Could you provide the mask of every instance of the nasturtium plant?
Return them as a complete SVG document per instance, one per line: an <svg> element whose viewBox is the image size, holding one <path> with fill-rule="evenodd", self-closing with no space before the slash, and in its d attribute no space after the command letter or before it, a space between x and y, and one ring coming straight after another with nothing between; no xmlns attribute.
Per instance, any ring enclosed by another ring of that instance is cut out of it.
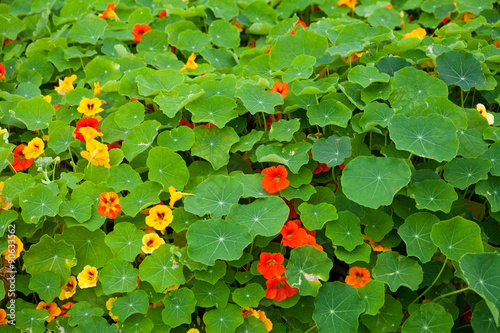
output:
<svg viewBox="0 0 500 333"><path fill-rule="evenodd" d="M500 188L500 59L499 0L342 0L272 1L228 0L152 1L4 0L0 5L0 253L2 260L0 298L0 331L13 332L238 332L320 333L451 332L500 332L499 302Z"/></svg>

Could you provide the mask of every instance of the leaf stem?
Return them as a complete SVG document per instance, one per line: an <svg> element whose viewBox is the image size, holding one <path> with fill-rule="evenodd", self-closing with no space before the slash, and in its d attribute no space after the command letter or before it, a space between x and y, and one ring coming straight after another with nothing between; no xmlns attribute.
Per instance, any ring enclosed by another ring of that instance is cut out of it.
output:
<svg viewBox="0 0 500 333"><path fill-rule="evenodd" d="M311 328L304 332L305 333L311 332L313 329L317 327L316 323L315 325L311 327Z"/></svg>
<svg viewBox="0 0 500 333"><path fill-rule="evenodd" d="M435 302L440 299L446 297L459 293L464 292L470 289L471 288L468 287L464 288L447 293L437 297L432 300L431 301L431 302Z"/></svg>
<svg viewBox="0 0 500 333"><path fill-rule="evenodd" d="M68 145L68 149L70 154L71 164L73 168L73 171L77 171L78 168L74 161L71 150L70 145Z"/></svg>
<svg viewBox="0 0 500 333"><path fill-rule="evenodd" d="M440 277L442 273L443 272L448 260L446 257L445 259L441 268L441 269L436 277L430 286L421 294L409 304L408 308L416 302L421 298L433 287Z"/></svg>

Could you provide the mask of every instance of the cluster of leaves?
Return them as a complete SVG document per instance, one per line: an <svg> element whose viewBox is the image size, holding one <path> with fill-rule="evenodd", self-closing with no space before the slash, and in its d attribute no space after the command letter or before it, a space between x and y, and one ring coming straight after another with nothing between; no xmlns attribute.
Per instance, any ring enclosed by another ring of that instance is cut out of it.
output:
<svg viewBox="0 0 500 333"><path fill-rule="evenodd" d="M499 116L492 125L475 109L478 102L495 112L500 101L500 51L493 42L500 39L500 14L495 0L418 0L362 1L352 10L331 0L155 0L115 0L118 19L99 19L108 1L10 0L0 3L1 62L7 70L0 84L0 118L9 133L7 142L0 140L0 180L5 183L1 194L13 207L0 213L1 251L7 249L7 227L13 225L26 250L16 262L16 325L0 325L0 332L41 332L63 328L65 332L116 332L116 327L105 306L109 298L117 297L112 310L121 332L184 332L194 327L207 332L268 332L263 323L254 317L242 318L241 307L261 308L274 325L272 332L498 332L500 304L500 145ZM110 168L94 165L80 155L86 144L73 137L81 99L94 97L94 82L102 86L102 143L124 142L108 152ZM170 199L169 187L191 194L177 204L161 245L148 256L141 249L146 224L143 210ZM284 254L287 282L299 292L279 302L265 298L265 278L256 270L261 252ZM62 303L56 298L70 277L78 275L87 265L98 268L99 279L95 288L77 288L70 311L46 324L47 309L35 309L39 301ZM277 235L294 210L308 231L316 231L316 240L323 250L307 245L292 249L282 246ZM14 148L37 137L47 139L45 153L26 171L13 172ZM283 164L288 170L289 186L273 195L262 188L262 168ZM112 191L119 194L122 211L114 220L98 214L99 194ZM359 290L343 282L350 266L366 267L374 279ZM76 74L76 88L61 96L54 89L58 80ZM138 23L151 26L139 42L133 42L132 28ZM277 79L288 83L289 92L285 97L269 90ZM422 39L402 36L424 26L428 34ZM181 70L193 52L198 66ZM39 95L50 95L55 109ZM3 306L10 300L0 287ZM202 122L215 126L178 126ZM171 285L180 285L180 289L162 293ZM372 246L364 242L363 234L370 238ZM294 203L291 209L282 198ZM300 18L305 24L294 27Z"/></svg>

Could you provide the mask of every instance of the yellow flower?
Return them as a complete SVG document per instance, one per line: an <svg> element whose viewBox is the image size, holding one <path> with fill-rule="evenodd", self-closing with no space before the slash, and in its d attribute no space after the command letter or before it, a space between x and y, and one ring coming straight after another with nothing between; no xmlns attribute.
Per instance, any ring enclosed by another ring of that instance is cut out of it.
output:
<svg viewBox="0 0 500 333"><path fill-rule="evenodd" d="M364 242L370 245L374 251L380 252L391 251L392 249L385 246L381 243L380 242L376 242L372 239L363 234L363 236Z"/></svg>
<svg viewBox="0 0 500 333"><path fill-rule="evenodd" d="M477 104L477 109L481 115L487 119L488 123L488 124L492 125L494 122L494 118L493 114L486 112L486 109L484 105L480 103Z"/></svg>
<svg viewBox="0 0 500 333"><path fill-rule="evenodd" d="M463 21L466 22L467 22L472 19L476 17L476 15L472 13L468 12L466 12L463 17Z"/></svg>
<svg viewBox="0 0 500 333"><path fill-rule="evenodd" d="M95 128L89 126L87 127L82 127L78 130L79 134L80 132L84 138L85 142L88 142L93 140L98 136L103 136L103 134L102 133L97 131Z"/></svg>
<svg viewBox="0 0 500 333"><path fill-rule="evenodd" d="M165 243L164 239L160 238L157 233L148 233L143 236L142 241L144 245L141 248L144 253L150 254L161 245Z"/></svg>
<svg viewBox="0 0 500 333"><path fill-rule="evenodd" d="M0 137L5 143L9 143L8 141L9 133L6 129L0 127Z"/></svg>
<svg viewBox="0 0 500 333"><path fill-rule="evenodd" d="M344 5L352 9L354 9L357 4L357 0L341 0L337 2L337 6L341 6Z"/></svg>
<svg viewBox="0 0 500 333"><path fill-rule="evenodd" d="M67 299L71 297L75 294L77 285L77 281L75 276L70 276L68 283L61 287L61 294L60 294L58 299L63 300Z"/></svg>
<svg viewBox="0 0 500 333"><path fill-rule="evenodd" d="M55 302L46 303L42 301L40 302L39 302L36 308L37 309L46 309L48 312L49 316L50 317L45 320L48 322L49 322L55 318L55 317L60 315L61 314L61 310L57 305Z"/></svg>
<svg viewBox="0 0 500 333"><path fill-rule="evenodd" d="M157 230L162 230L166 228L173 220L173 215L171 210L168 206L162 205L157 205L150 209L149 214L146 218L146 225L153 227Z"/></svg>
<svg viewBox="0 0 500 333"><path fill-rule="evenodd" d="M110 168L109 160L109 153L107 145L100 143L96 140L92 140L86 143L86 151L81 151L81 156L89 161L89 165L91 163L96 166L103 166L106 168Z"/></svg>
<svg viewBox="0 0 500 333"><path fill-rule="evenodd" d="M422 40L425 35L426 37L426 33L427 34L425 29L423 28L419 28L414 30L409 33L402 35L405 37L407 37L418 38Z"/></svg>
<svg viewBox="0 0 500 333"><path fill-rule="evenodd" d="M15 237L13 244L11 239L10 241L9 239L9 246L5 251L1 254L3 255L4 259L11 259L15 260L20 257L20 253L24 250L24 246L21 240L16 236ZM13 248L11 247L14 246L14 251L9 251L9 248ZM11 255L14 254L14 258L8 256Z"/></svg>
<svg viewBox="0 0 500 333"><path fill-rule="evenodd" d="M196 58L196 56L193 52L189 57L186 63L180 70L181 71L185 70L183 69L188 69L192 70L198 67L198 66L194 61Z"/></svg>
<svg viewBox="0 0 500 333"><path fill-rule="evenodd" d="M52 97L49 95L43 96L45 95L40 95L41 97L49 103L51 103Z"/></svg>
<svg viewBox="0 0 500 333"><path fill-rule="evenodd" d="M194 328L192 328L190 329L185 333L200 333L198 329Z"/></svg>
<svg viewBox="0 0 500 333"><path fill-rule="evenodd" d="M25 158L28 159L36 158L42 154L43 154L45 145L42 139L36 137L29 142L27 146L23 149L23 153Z"/></svg>
<svg viewBox="0 0 500 333"><path fill-rule="evenodd" d="M8 199L3 197L2 193L4 185L4 182L0 182L0 212L10 209L10 208L12 205L13 204L9 202Z"/></svg>
<svg viewBox="0 0 500 333"><path fill-rule="evenodd" d="M78 112L82 113L87 117L91 117L96 114L104 110L100 106L102 105L101 101L97 98L90 99L88 98L84 98L80 101L80 105L77 109Z"/></svg>
<svg viewBox="0 0 500 333"><path fill-rule="evenodd" d="M172 186L170 186L169 189L170 196L170 200L169 204L170 208L173 208L176 201L180 200L181 199L183 195L194 195L192 194L179 192Z"/></svg>
<svg viewBox="0 0 500 333"><path fill-rule="evenodd" d="M78 274L77 278L79 287L83 289L85 288L94 287L97 285L98 277L98 272L96 267L93 267L89 265L86 265L83 270L83 271Z"/></svg>
<svg viewBox="0 0 500 333"><path fill-rule="evenodd" d="M176 285L172 285L167 288L162 292L165 294L169 292L169 291L176 290L180 287L180 284L174 284Z"/></svg>
<svg viewBox="0 0 500 333"><path fill-rule="evenodd" d="M236 27L238 32L242 32L243 30L243 26L240 22L233 18L231 22L232 25Z"/></svg>
<svg viewBox="0 0 500 333"><path fill-rule="evenodd" d="M65 77L64 80L60 80L59 78L59 86L54 88L57 92L57 93L61 95L65 95L68 92L74 89L73 84L73 82L77 79L77 75L73 75L68 78L69 77Z"/></svg>
<svg viewBox="0 0 500 333"><path fill-rule="evenodd" d="M101 88L99 82L94 82L94 97L99 96L101 93Z"/></svg>
<svg viewBox="0 0 500 333"><path fill-rule="evenodd" d="M110 297L106 303L106 307L109 312L110 317L116 322L120 319L116 316L113 316L111 311L112 307L112 303L118 299L118 297L112 297L111 299Z"/></svg>

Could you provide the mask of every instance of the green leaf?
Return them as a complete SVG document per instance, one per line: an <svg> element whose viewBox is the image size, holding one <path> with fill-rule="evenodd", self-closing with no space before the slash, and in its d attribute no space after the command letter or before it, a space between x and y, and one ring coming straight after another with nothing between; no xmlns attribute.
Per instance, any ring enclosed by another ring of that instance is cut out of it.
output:
<svg viewBox="0 0 500 333"><path fill-rule="evenodd" d="M207 0L207 6L213 11L215 16L219 18L223 18L226 21L230 21L233 17L238 16L239 11L237 6L234 0Z"/></svg>
<svg viewBox="0 0 500 333"><path fill-rule="evenodd" d="M375 315L365 315L361 316L361 320L365 326L369 327L372 333L378 333L393 332L397 330L403 318L402 307L401 303L386 293L384 301L384 304Z"/></svg>
<svg viewBox="0 0 500 333"><path fill-rule="evenodd" d="M248 332L257 333L264 333L268 332L264 322L261 320L253 316L249 316L251 317L244 318L244 322L242 325L238 326L235 332L236 333L244 333Z"/></svg>
<svg viewBox="0 0 500 333"><path fill-rule="evenodd" d="M229 149L239 138L235 131L232 127L225 127L221 129L213 128L199 127L194 127L195 141L191 149L192 155L203 158L210 162L214 169L217 170L226 165L229 160Z"/></svg>
<svg viewBox="0 0 500 333"><path fill-rule="evenodd" d="M149 169L148 178L151 180L162 184L166 192L171 185L179 191L181 191L188 182L189 178L189 172L185 162L180 155L168 148L162 147L154 147L149 152L146 164Z"/></svg>
<svg viewBox="0 0 500 333"><path fill-rule="evenodd" d="M284 141L288 142L292 140L294 133L298 131L300 127L300 122L298 119L294 119L288 120L282 119L277 122L275 122L271 125L271 129L269 133L269 139L283 142Z"/></svg>
<svg viewBox="0 0 500 333"><path fill-rule="evenodd" d="M144 105L135 101L133 101L120 106L116 113L114 120L118 126L123 128L132 129L142 123L144 119Z"/></svg>
<svg viewBox="0 0 500 333"><path fill-rule="evenodd" d="M184 200L184 203L186 211L202 216L208 214L215 218L228 214L232 205L237 204L243 193L243 187L240 182L236 181L231 177L220 175L219 175L208 178L197 186L192 193L195 195L191 196L187 196Z"/></svg>
<svg viewBox="0 0 500 333"><path fill-rule="evenodd" d="M2 196L12 202L17 198L19 198L19 194L23 192L27 189L36 185L35 181L31 175L24 173L18 173L14 174L10 179L5 180L4 187L2 191Z"/></svg>
<svg viewBox="0 0 500 333"><path fill-rule="evenodd" d="M408 188L408 193L411 198L415 199L417 208L422 209L427 209L432 211L436 211L440 210L446 213L450 212L451 208L453 202L459 198L453 186L441 179L437 180L433 179L427 179L423 181L415 183Z"/></svg>
<svg viewBox="0 0 500 333"><path fill-rule="evenodd" d="M15 115L16 118L21 121L25 124L28 130L33 131L42 129L47 128L54 115L55 110L50 103L39 97L28 100L20 101L14 109Z"/></svg>
<svg viewBox="0 0 500 333"><path fill-rule="evenodd" d="M213 285L209 283L202 281L197 281L192 289L197 300L197 306L209 308L209 307L216 306L217 308L221 308L226 306L230 293L229 289L224 281L219 281Z"/></svg>
<svg viewBox="0 0 500 333"><path fill-rule="evenodd" d="M339 138L339 137L335 135L331 135L326 139L321 138L313 144L312 153L313 159L321 163L326 163L330 167L334 167L338 165L342 164L345 159L351 156L351 143L349 137L345 136Z"/></svg>
<svg viewBox="0 0 500 333"><path fill-rule="evenodd" d="M334 205L326 203L321 203L316 205L312 205L304 202L298 208L300 214L301 220L305 227L309 230L318 230L322 229L324 224L329 221L335 220L338 218L337 211Z"/></svg>
<svg viewBox="0 0 500 333"><path fill-rule="evenodd" d="M452 260L459 260L464 254L469 253L483 252L483 246L481 238L481 231L479 225L460 216L453 217L454 218L437 223L433 225L431 233L431 238L435 245L439 247L442 253Z"/></svg>
<svg viewBox="0 0 500 333"><path fill-rule="evenodd" d="M195 136L194 131L190 128L186 126L180 126L169 131L164 131L159 134L157 138L157 143L161 146L172 149L174 151L184 151L189 150L195 141Z"/></svg>
<svg viewBox="0 0 500 333"><path fill-rule="evenodd" d="M119 317L119 321L123 322L131 315L135 313L139 313L144 314L148 311L149 304L147 295L145 291L141 290L137 290L127 294L126 296L120 297L113 302L112 307L112 315Z"/></svg>
<svg viewBox="0 0 500 333"><path fill-rule="evenodd" d="M452 315L443 308L440 304L432 303L425 303L420 306L418 310L411 314L409 318L403 324L401 332L404 333L415 333L424 331L432 333L450 332L454 324Z"/></svg>
<svg viewBox="0 0 500 333"><path fill-rule="evenodd" d="M479 181L476 185L476 193L482 195L486 197L491 206L491 211L496 212L500 210L500 177L490 176L487 180L483 180Z"/></svg>
<svg viewBox="0 0 500 333"><path fill-rule="evenodd" d="M191 84L181 84L174 87L170 93L166 94L160 94L154 98L154 102L156 102L159 106L161 111L168 117L172 118L176 115L178 111L190 102L195 100L205 93L198 85Z"/></svg>
<svg viewBox="0 0 500 333"><path fill-rule="evenodd" d="M137 277L139 273L138 269L134 268L130 263L123 259L111 259L106 264L99 272L99 280L102 285L104 293L109 295L118 292L123 292L128 293L136 289Z"/></svg>
<svg viewBox="0 0 500 333"><path fill-rule="evenodd" d="M220 128L222 128L231 120L239 116L235 109L236 105L234 99L223 96L213 96L205 100L196 100L186 105L186 108L193 114L192 121L195 122L209 122Z"/></svg>
<svg viewBox="0 0 500 333"><path fill-rule="evenodd" d="M387 127L391 118L394 114L394 110L390 108L385 104L377 102L374 102L367 104L361 117L359 120L359 124L365 131L368 127L372 127L378 125L382 127Z"/></svg>
<svg viewBox="0 0 500 333"><path fill-rule="evenodd" d="M105 243L108 245L116 259L123 259L127 261L132 262L138 254L142 252L141 248L142 246L142 239L145 234L143 231L137 229L132 223L126 222L116 223L112 232L108 233L105 237Z"/></svg>
<svg viewBox="0 0 500 333"><path fill-rule="evenodd" d="M289 144L285 146L275 145L262 145L257 148L256 153L259 162L273 162L283 164L289 168L292 173L297 173L303 165L309 162L309 157L307 153L311 147L311 144L306 142L301 142L297 143Z"/></svg>
<svg viewBox="0 0 500 333"><path fill-rule="evenodd" d="M214 265L216 259L231 260L237 260L242 256L244 248L251 243L252 238L248 232L248 228L242 225L231 223L221 219L208 220L198 221L192 224L189 229L186 236L188 243L188 251L189 257L196 261L209 265Z"/></svg>
<svg viewBox="0 0 500 333"><path fill-rule="evenodd" d="M390 76L384 73L380 73L376 67L367 67L360 65L355 67L349 71L348 76L349 81L359 84L365 88L371 84L377 82L388 82L390 77Z"/></svg>
<svg viewBox="0 0 500 333"><path fill-rule="evenodd" d="M406 67L394 73L394 90L389 99L391 107L404 114L411 114L420 110L424 110L427 106L425 99L431 96L448 98L448 88L444 82L434 77L429 76L426 72L420 71L413 67Z"/></svg>
<svg viewBox="0 0 500 333"><path fill-rule="evenodd" d="M370 315L376 315L379 311L380 308L384 305L385 301L385 283L375 280L371 280L362 287L358 289L358 294L364 302L366 307L365 314Z"/></svg>
<svg viewBox="0 0 500 333"><path fill-rule="evenodd" d="M27 189L19 195L20 205L22 210L21 214L25 222L29 224L37 224L42 216L53 216L57 215L59 211L59 207L62 202L61 198L57 197L49 188L47 185L39 184L38 185Z"/></svg>
<svg viewBox="0 0 500 333"><path fill-rule="evenodd" d="M365 310L365 305L363 301L359 296L355 288L346 284L338 282L324 284L320 289L317 297L315 303L316 308L313 314L313 318L319 329L319 333L353 333L357 332L359 315Z"/></svg>
<svg viewBox="0 0 500 333"><path fill-rule="evenodd" d="M304 245L291 250L290 258L287 265L285 274L288 282L292 288L298 288L301 295L309 295L314 296L318 295L318 290L322 285L320 281L328 281L329 277L329 273L333 266L333 262L328 257L326 253L317 249L313 246L309 245Z"/></svg>
<svg viewBox="0 0 500 333"><path fill-rule="evenodd" d="M228 304L227 306L221 309L214 309L207 312L203 315L203 321L206 325L206 333L233 333L237 327L241 325L244 321L241 313L241 309L237 306L233 304Z"/></svg>
<svg viewBox="0 0 500 333"><path fill-rule="evenodd" d="M311 125L317 125L323 127L327 125L336 125L345 128L348 122L352 115L352 110L339 101L332 99L322 99L320 103L311 105L307 107L307 116Z"/></svg>
<svg viewBox="0 0 500 333"><path fill-rule="evenodd" d="M261 299L265 298L265 292L261 285L257 283L248 283L245 287L236 289L233 291L232 296L233 301L241 307L243 308L250 307L257 307L259 304Z"/></svg>
<svg viewBox="0 0 500 333"><path fill-rule="evenodd" d="M327 38L309 30L298 30L295 35L285 35L278 39L270 52L270 65L275 70L279 70L285 67L290 67L297 56L302 55L308 55L317 58L321 58L325 53L328 46Z"/></svg>
<svg viewBox="0 0 500 333"><path fill-rule="evenodd" d="M185 282L185 278L183 274L183 265L178 262L174 254L175 246L168 244L162 244L149 256L145 258L139 267L139 276L141 280L149 282L153 287L155 291L160 293L170 286L177 284L182 284Z"/></svg>
<svg viewBox="0 0 500 333"><path fill-rule="evenodd" d="M94 17L95 18L77 21L72 27L68 33L67 37L76 41L81 44L85 43L96 44L100 37L104 35L105 30L107 26L106 20L101 19Z"/></svg>
<svg viewBox="0 0 500 333"><path fill-rule="evenodd" d="M5 13L5 14L0 15L0 36L3 36L2 40L8 39L15 40L20 32L26 29L26 25L18 18Z"/></svg>
<svg viewBox="0 0 500 333"><path fill-rule="evenodd" d="M236 27L225 21L221 20L216 20L211 23L208 31L213 43L218 46L221 47L236 49L240 44L240 35Z"/></svg>
<svg viewBox="0 0 500 333"><path fill-rule="evenodd" d="M180 71L172 69L166 69L168 70L157 71L151 76L138 75L135 79L140 94L145 96L156 95L163 91L165 93L171 91L175 87L183 83L185 76ZM143 110L145 108L141 105ZM142 45L142 42L139 44Z"/></svg>
<svg viewBox="0 0 500 333"><path fill-rule="evenodd" d="M274 114L275 106L283 104L283 98L279 93L266 90L262 87L251 83L247 83L242 85L234 96L239 98L243 103L246 109L253 115L258 112L262 112L270 114Z"/></svg>
<svg viewBox="0 0 500 333"><path fill-rule="evenodd" d="M91 211L93 202L90 198L86 197L80 197L82 196L74 198L69 201L63 201L60 206L58 216L68 216L73 218L79 222L82 223L89 220L91 217Z"/></svg>
<svg viewBox="0 0 500 333"><path fill-rule="evenodd" d="M309 184L305 184L296 189L291 187L288 187L280 192L280 195L288 200L294 199L295 198L299 198L302 200L307 201L312 195L316 193L316 192L315 188L311 185Z"/></svg>
<svg viewBox="0 0 500 333"><path fill-rule="evenodd" d="M91 61L85 66L84 70L86 74L86 80L92 87L95 82L99 82L100 86L104 86L108 81L120 79L122 75L119 70L120 65L108 60L101 58L96 58Z"/></svg>
<svg viewBox="0 0 500 333"><path fill-rule="evenodd" d="M52 302L56 297L60 295L61 291L61 280L59 276L55 272L51 271L43 271L33 275L30 279L29 285L29 289L33 290L39 295L41 299L47 303Z"/></svg>
<svg viewBox="0 0 500 333"><path fill-rule="evenodd" d="M401 225L398 230L402 240L406 243L408 255L418 257L423 264L429 261L438 248L434 244L430 236L433 225L439 222L439 218L432 214L427 212L417 212L407 217L404 224Z"/></svg>
<svg viewBox="0 0 500 333"><path fill-rule="evenodd" d="M191 324L191 314L195 311L196 305L196 300L193 291L187 288L180 288L180 289L169 291L163 300L165 307L162 311L162 318L165 323L171 327L176 327L182 324Z"/></svg>
<svg viewBox="0 0 500 333"><path fill-rule="evenodd" d="M492 313L489 309L486 301L481 301L475 305L471 321L472 327L475 332L496 333L500 331L498 327L495 323L495 320Z"/></svg>
<svg viewBox="0 0 500 333"><path fill-rule="evenodd" d="M75 249L72 245L68 245L65 241L56 241L46 234L41 237L39 242L31 246L24 256L24 264L26 268L26 272L32 275L46 271L53 271L60 277L61 283L66 283L70 276L71 268L76 265Z"/></svg>
<svg viewBox="0 0 500 333"><path fill-rule="evenodd" d="M470 159L464 158L456 158L444 165L444 177L447 182L454 187L458 187L462 190L482 179L488 179L488 171L491 169L492 165L489 161L483 158L474 158Z"/></svg>
<svg viewBox="0 0 500 333"><path fill-rule="evenodd" d="M209 47L211 39L210 35L203 33L198 30L193 31L184 31L179 33L178 37L177 48L185 51L197 53L201 52L205 48Z"/></svg>
<svg viewBox="0 0 500 333"><path fill-rule="evenodd" d="M265 175L259 174L245 175L247 174L240 174L233 177L240 182L243 186L243 193L242 198L259 198L271 196L267 191L263 189L262 184L262 180Z"/></svg>
<svg viewBox="0 0 500 333"><path fill-rule="evenodd" d="M453 122L458 129L467 129L467 119L466 110L458 106L446 98L444 97L438 97L432 96L425 99L428 105L428 108L422 112L422 115L434 114L439 114L453 121Z"/></svg>
<svg viewBox="0 0 500 333"><path fill-rule="evenodd" d="M0 215L0 237L3 237L8 227L12 222L16 221L18 217L18 213L16 211L12 210L6 210L8 211L3 211Z"/></svg>
<svg viewBox="0 0 500 333"><path fill-rule="evenodd" d="M73 139L73 134L75 130L75 127L65 125L51 128L49 124L49 134L48 147L52 149L57 155L67 150Z"/></svg>
<svg viewBox="0 0 500 333"><path fill-rule="evenodd" d="M284 72L282 77L284 82L290 82L300 78L308 79L311 75L314 69L314 65L316 62L316 58L308 55L298 55L293 61L288 69Z"/></svg>
<svg viewBox="0 0 500 333"><path fill-rule="evenodd" d="M364 243L354 248L354 250L350 251L347 250L342 247L337 247L335 250L335 256L340 260L345 262L349 264L359 261L363 261L369 263L370 261L370 255L372 251L370 245Z"/></svg>
<svg viewBox="0 0 500 333"><path fill-rule="evenodd" d="M392 229L394 225L392 218L383 211L367 211L364 216L361 220L361 224L365 225L364 232L367 236L377 242L381 241Z"/></svg>
<svg viewBox="0 0 500 333"><path fill-rule="evenodd" d="M407 164L403 161L399 159L376 157L371 157L359 156L347 164L341 179L344 192L347 198L359 204L375 209L382 205L390 205L395 194L410 181L410 170Z"/></svg>
<svg viewBox="0 0 500 333"><path fill-rule="evenodd" d="M470 12L476 15L478 15L483 11L486 9L492 9L492 5L493 1L491 0L459 0L457 1L456 2L456 6L460 13Z"/></svg>
<svg viewBox="0 0 500 333"><path fill-rule="evenodd" d="M209 283L214 284L221 278L226 274L226 265L224 261L216 261L215 265L207 267L206 270L201 270L193 272L196 278L196 279L208 282Z"/></svg>
<svg viewBox="0 0 500 333"><path fill-rule="evenodd" d="M183 207L179 207L173 211L173 215L174 217L172 222L170 225L176 232L180 232L180 231L188 229L190 225L200 219L196 215L186 212Z"/></svg>
<svg viewBox="0 0 500 333"><path fill-rule="evenodd" d="M439 78L444 81L448 85L459 85L463 91L467 91L474 87L480 86L484 84L486 79L482 71L480 62L471 54L463 50L455 50L453 51L445 52L439 55L436 59L436 70L439 74Z"/></svg>
<svg viewBox="0 0 500 333"><path fill-rule="evenodd" d="M149 52L159 54L164 53L169 51L168 39L168 35L162 31L154 30L150 30L143 35L141 42L137 44L137 52ZM130 22L130 16L129 18L129 24Z"/></svg>
<svg viewBox="0 0 500 333"><path fill-rule="evenodd" d="M15 324L17 328L23 331L26 331L34 333L41 333L46 332L45 325L45 319L49 317L48 311L44 309L33 309L25 308L17 313L16 312L16 317Z"/></svg>
<svg viewBox="0 0 500 333"><path fill-rule="evenodd" d="M444 160L448 161L452 159L456 156L458 149L458 142L456 128L451 120L439 115L429 115L425 117L409 117L399 114L395 114L390 120L389 125L390 137L395 143L397 148L401 150L407 150L422 157L431 158L435 159L440 162Z"/></svg>
<svg viewBox="0 0 500 333"><path fill-rule="evenodd" d="M489 149L481 155L479 157L484 158L491 162L492 166L490 173L494 176L500 176L500 142L495 142L495 143L491 145Z"/></svg>
<svg viewBox="0 0 500 333"><path fill-rule="evenodd" d="M128 164L122 164L112 166L109 170L109 175L105 182L107 186L113 189L117 192L124 190L131 191L137 186L142 183L140 175Z"/></svg>
<svg viewBox="0 0 500 333"><path fill-rule="evenodd" d="M92 317L98 317L102 316L104 312L101 308L92 306L86 301L79 301L74 304L68 312L67 314L69 318L69 324L73 326L81 322L89 323L97 319Z"/></svg>
<svg viewBox="0 0 500 333"><path fill-rule="evenodd" d="M162 186L158 183L151 181L147 181L137 186L125 197L120 200L120 205L124 213L129 216L134 217L142 210L147 207L153 204L159 203L159 195L162 190Z"/></svg>
<svg viewBox="0 0 500 333"><path fill-rule="evenodd" d="M127 139L123 144L122 149L126 159L130 161L136 156L148 148L154 140L158 132L159 126L160 128L160 123L155 120L146 120L140 125L134 128L130 133Z"/></svg>
<svg viewBox="0 0 500 333"><path fill-rule="evenodd" d="M394 292L401 286L405 286L413 290L417 290L420 284L423 280L423 272L422 268L417 261L401 255L399 253L391 251L387 251L379 254L377 260L377 265L372 269L373 278L387 284L392 292Z"/></svg>
<svg viewBox="0 0 500 333"><path fill-rule="evenodd" d="M357 216L352 213L348 211L342 211L338 213L338 218L334 221L328 222L326 226L326 231L325 235L331 240L333 245L339 245L345 248L345 250L350 251L354 250L359 245L363 244L363 238L361 233L360 220Z"/></svg>

